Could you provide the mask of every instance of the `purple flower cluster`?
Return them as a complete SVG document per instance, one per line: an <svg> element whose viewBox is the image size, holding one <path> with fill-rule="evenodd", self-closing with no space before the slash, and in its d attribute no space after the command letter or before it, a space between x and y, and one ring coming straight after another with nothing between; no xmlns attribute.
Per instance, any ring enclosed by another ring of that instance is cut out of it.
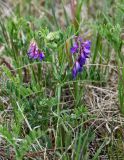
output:
<svg viewBox="0 0 124 160"><path fill-rule="evenodd" d="M73 66L72 70L72 74L73 78L77 78L76 77L79 71L80 72L81 72L83 68L84 63L85 64L87 57L88 59L90 55L91 41L88 40L84 41L83 41L81 37L77 37L76 36L75 41L73 45L70 50L70 51L72 54L76 54L77 53L78 55L76 60Z"/></svg>
<svg viewBox="0 0 124 160"><path fill-rule="evenodd" d="M28 53L27 53L29 57L29 58L34 59L39 59L40 61L43 60L43 59L45 56L43 52L39 50L39 49L36 42L35 41L31 41L28 51Z"/></svg>

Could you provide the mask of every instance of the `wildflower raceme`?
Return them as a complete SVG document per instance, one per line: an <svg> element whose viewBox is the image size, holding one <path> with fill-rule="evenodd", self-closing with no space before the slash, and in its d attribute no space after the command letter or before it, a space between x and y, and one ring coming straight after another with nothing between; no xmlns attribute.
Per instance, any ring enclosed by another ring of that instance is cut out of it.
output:
<svg viewBox="0 0 124 160"><path fill-rule="evenodd" d="M27 53L29 57L29 58L34 59L39 59L40 61L43 60L43 59L45 56L43 52L39 50L37 43L35 41L31 41L28 51L28 53Z"/></svg>
<svg viewBox="0 0 124 160"><path fill-rule="evenodd" d="M78 54L77 58L73 66L72 70L72 74L73 78L77 78L76 77L79 71L80 72L81 72L83 68L83 66L86 62L86 59L89 58L90 54L91 42L90 40L83 41L81 37L75 37L75 41L73 45L70 50L71 54Z"/></svg>

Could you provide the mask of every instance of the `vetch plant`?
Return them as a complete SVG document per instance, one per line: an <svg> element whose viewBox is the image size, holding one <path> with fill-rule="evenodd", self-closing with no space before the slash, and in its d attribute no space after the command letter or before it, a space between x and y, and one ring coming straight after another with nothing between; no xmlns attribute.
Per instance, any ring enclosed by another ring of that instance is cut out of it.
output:
<svg viewBox="0 0 124 160"><path fill-rule="evenodd" d="M43 52L39 50L39 49L36 42L35 41L31 41L28 52L27 55L28 53L29 58L34 59L39 59L41 62L45 56Z"/></svg>
<svg viewBox="0 0 124 160"><path fill-rule="evenodd" d="M77 58L73 66L72 70L72 74L73 78L76 78L77 74L83 70L83 66L86 62L86 59L89 58L90 54L91 42L90 40L82 41L84 40L80 37L75 37L75 41L73 45L70 50L71 54L78 54Z"/></svg>
<svg viewBox="0 0 124 160"><path fill-rule="evenodd" d="M80 36L76 37L75 35L75 41L73 45L70 50L70 51L72 55L76 54L77 56L77 58L73 66L72 71L72 75L74 79L75 79L79 71L80 73L83 69L84 64L86 63L86 59L89 58L90 54L91 50L90 52L91 46L91 41L89 40L84 41ZM45 56L43 52L39 50L37 43L35 41L31 41L29 48L28 53L29 58L34 59L38 59L42 61ZM53 44L56 44L56 49L57 49L57 42L58 44L57 39L59 42L60 38L59 31L57 33L57 31L55 32L50 32L46 37L46 39L44 36L44 40L49 44L48 42L51 42ZM55 45L52 45L54 46L55 46ZM55 42L56 40L56 43Z"/></svg>

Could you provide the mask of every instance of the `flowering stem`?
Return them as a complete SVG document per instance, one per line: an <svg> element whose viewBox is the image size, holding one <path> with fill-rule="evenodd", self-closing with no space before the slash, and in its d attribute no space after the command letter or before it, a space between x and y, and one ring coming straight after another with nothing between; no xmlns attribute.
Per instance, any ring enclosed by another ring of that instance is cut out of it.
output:
<svg viewBox="0 0 124 160"><path fill-rule="evenodd" d="M55 77L57 77L57 70L55 64L56 63L55 60L54 54L52 54L52 62L54 73Z"/></svg>
<svg viewBox="0 0 124 160"><path fill-rule="evenodd" d="M77 107L79 103L80 97L80 89L78 83L78 81L76 81L75 83L74 81L74 85L75 95L75 107Z"/></svg>
<svg viewBox="0 0 124 160"><path fill-rule="evenodd" d="M59 103L60 105L61 93L61 85L60 84L56 85L58 86L57 89L57 102L58 100L57 107L57 114L61 113L60 112L60 107Z"/></svg>
<svg viewBox="0 0 124 160"><path fill-rule="evenodd" d="M57 100L57 114L58 120L57 119L57 124L56 128L57 127L56 131L56 135L55 138L56 136L55 141L55 147L57 147L57 137L59 133L59 129L60 115L60 105L61 91L61 85L59 84L57 84L56 94Z"/></svg>
<svg viewBox="0 0 124 160"><path fill-rule="evenodd" d="M69 41L67 39L66 44L66 53L68 57L69 61L69 65L71 68L72 64L72 57L70 53L70 52L69 48L70 49L69 45Z"/></svg>

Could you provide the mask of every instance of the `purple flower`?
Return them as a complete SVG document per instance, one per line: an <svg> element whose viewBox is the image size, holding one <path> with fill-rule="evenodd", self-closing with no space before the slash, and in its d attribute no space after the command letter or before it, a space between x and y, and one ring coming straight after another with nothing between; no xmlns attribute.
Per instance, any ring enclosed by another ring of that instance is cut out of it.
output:
<svg viewBox="0 0 124 160"><path fill-rule="evenodd" d="M72 46L70 50L73 55L74 53L78 52L78 47L79 49L78 44L76 41L73 45L73 48Z"/></svg>
<svg viewBox="0 0 124 160"><path fill-rule="evenodd" d="M89 59L91 45L91 41L88 40L82 43L83 51L83 52L87 59L88 57Z"/></svg>
<svg viewBox="0 0 124 160"><path fill-rule="evenodd" d="M39 55L39 60L41 61L45 56L43 52L40 52Z"/></svg>
<svg viewBox="0 0 124 160"><path fill-rule="evenodd" d="M78 61L82 67L85 63L86 61L86 55L85 57L84 53L81 53L78 58Z"/></svg>
<svg viewBox="0 0 124 160"><path fill-rule="evenodd" d="M83 66L86 62L86 59L89 58L90 54L91 50L90 52L91 45L91 41L88 40L84 41L83 41L81 37L76 37L75 40L74 44L71 48L70 51L72 54L76 53L78 54L78 58L77 58L75 63L74 64L73 68L72 69L72 74L73 78L76 78L77 74L83 70Z"/></svg>
<svg viewBox="0 0 124 160"><path fill-rule="evenodd" d="M28 53L27 53L29 57L29 58L33 59L37 59L42 60L45 56L43 52L39 50L39 49L36 42L34 41L33 40L30 44L28 51Z"/></svg>
<svg viewBox="0 0 124 160"><path fill-rule="evenodd" d="M77 74L81 69L80 63L77 61L76 61L73 67L72 72L73 78L76 78Z"/></svg>

